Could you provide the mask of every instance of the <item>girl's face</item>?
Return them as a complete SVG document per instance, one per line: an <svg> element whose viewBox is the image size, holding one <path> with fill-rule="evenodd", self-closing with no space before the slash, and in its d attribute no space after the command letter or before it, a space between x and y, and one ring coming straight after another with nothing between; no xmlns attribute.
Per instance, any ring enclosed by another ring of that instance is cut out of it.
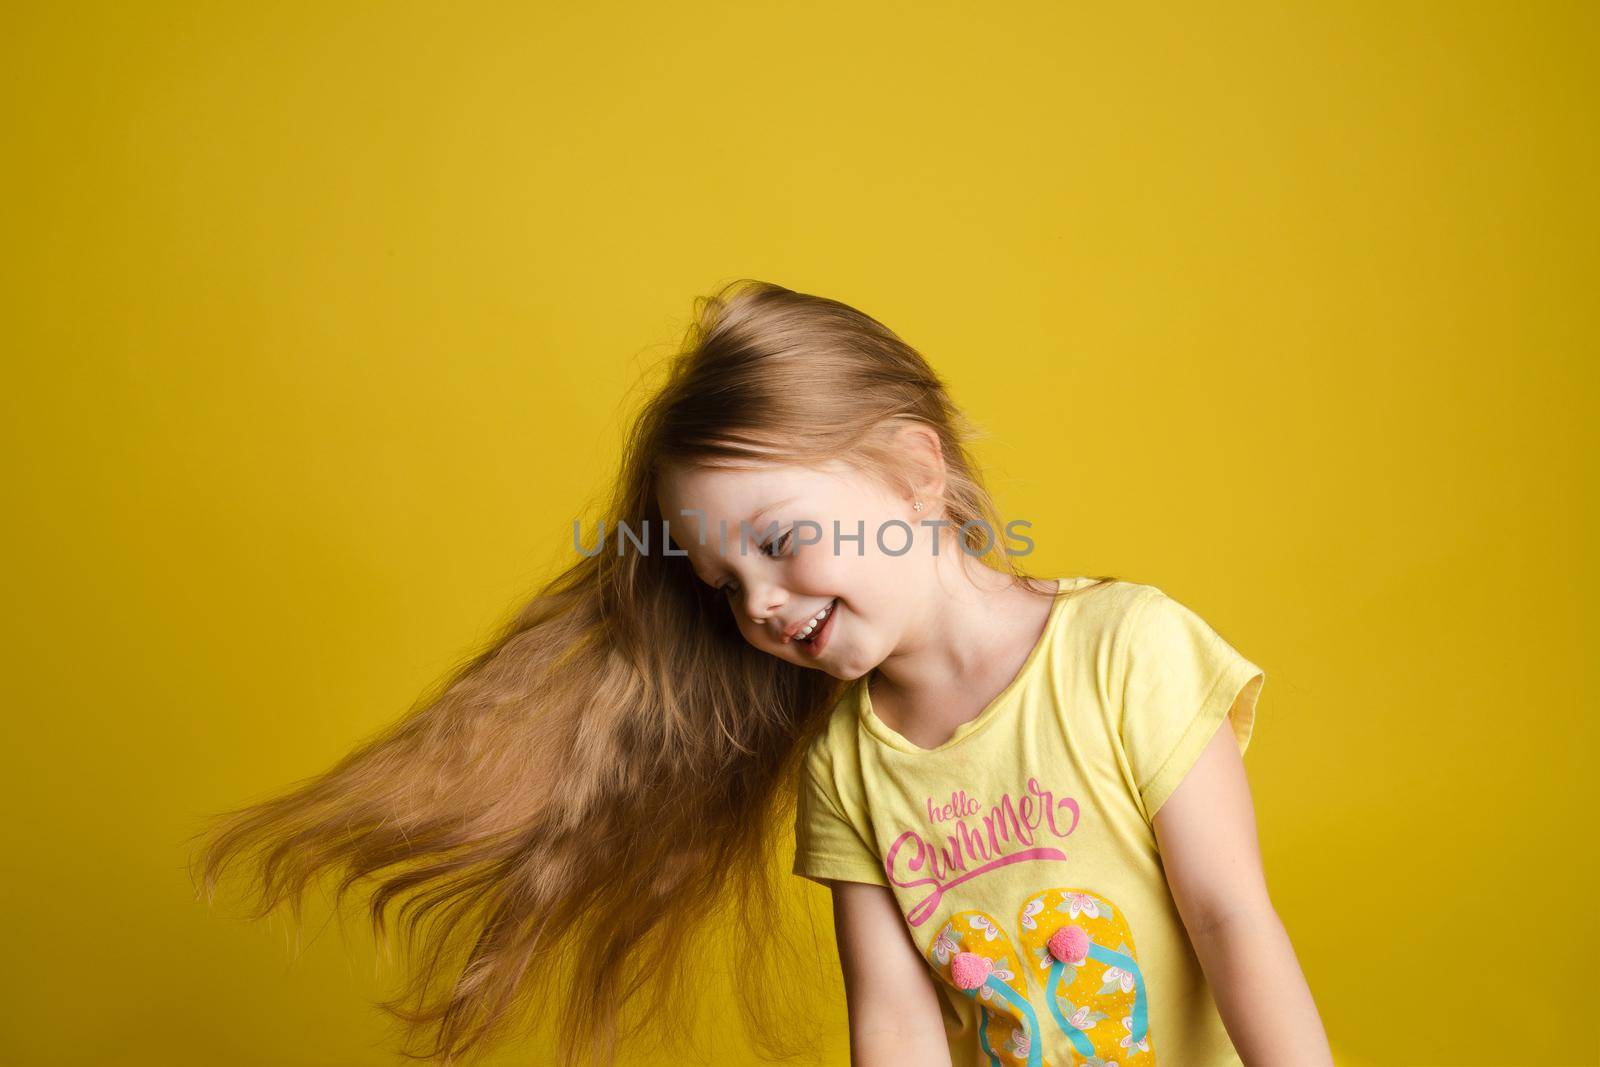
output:
<svg viewBox="0 0 1600 1067"><path fill-rule="evenodd" d="M894 650L914 613L909 591L927 587L919 579L932 570L932 540L939 528L917 525L933 510L914 511L911 500L898 498L853 470L837 464L823 470L781 465L754 470L674 468L660 479L657 498L677 549L682 550L698 578L722 593L745 639L759 650L846 681L859 678L879 664ZM828 613L803 642L798 635L825 608Z"/></svg>

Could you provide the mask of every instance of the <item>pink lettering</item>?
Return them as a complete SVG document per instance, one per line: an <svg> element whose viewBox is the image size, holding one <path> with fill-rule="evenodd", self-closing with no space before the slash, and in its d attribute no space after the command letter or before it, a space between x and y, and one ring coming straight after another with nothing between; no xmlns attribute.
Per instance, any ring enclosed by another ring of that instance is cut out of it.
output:
<svg viewBox="0 0 1600 1067"><path fill-rule="evenodd" d="M1026 844L1031 844L1032 836L1019 820L1010 795L1006 794L984 819L989 831L991 846L998 852L1001 840L1009 840L1014 832L1019 840Z"/></svg>
<svg viewBox="0 0 1600 1067"><path fill-rule="evenodd" d="M1034 845L1034 831L1045 822L1057 837L1069 836L1077 827L1080 816L1079 804L1071 797L1057 798L1030 776L1025 794L1015 802L1007 793L982 817L980 830L966 822L983 806L963 791L954 792L948 805L936 805L931 797L926 800L930 822L959 819L954 830L939 847L932 844L913 829L902 832L892 843L883 862L890 884L903 888L929 887L928 893L905 916L912 927L921 925L935 913L945 892L967 880L1012 863L1033 860L1068 860L1065 853L1054 847ZM1071 815L1063 830L1058 811ZM912 878L909 874L927 869L928 877ZM1017 844L1026 847L1010 852Z"/></svg>
<svg viewBox="0 0 1600 1067"><path fill-rule="evenodd" d="M929 820L934 823L971 815L981 806L977 801L969 798L964 790L952 793L950 803L937 806L932 796L926 799Z"/></svg>
<svg viewBox="0 0 1600 1067"><path fill-rule="evenodd" d="M1052 832L1063 837L1068 835L1075 829L1080 817L1079 805L1073 798L1063 798L1057 806L1052 804L1052 793L1041 788L1034 777L1029 777L1027 785L1028 789L1042 798L1042 807L1048 818ZM1064 830L1059 829L1056 823L1056 806L1070 811L1072 819L1071 824Z"/></svg>

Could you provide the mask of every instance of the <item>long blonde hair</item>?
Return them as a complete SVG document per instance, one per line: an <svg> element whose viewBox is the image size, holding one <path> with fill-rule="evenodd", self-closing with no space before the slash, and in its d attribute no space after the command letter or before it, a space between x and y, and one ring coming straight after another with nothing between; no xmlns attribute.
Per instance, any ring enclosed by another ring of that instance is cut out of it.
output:
<svg viewBox="0 0 1600 1067"><path fill-rule="evenodd" d="M307 888L323 871L342 870L335 907L357 883L370 880L369 920L382 943L391 903L414 966L402 994L380 1006L405 1024L408 1043L428 1033L432 1047L405 1055L448 1064L485 1050L534 1005L559 1022L559 1062L611 1064L621 1041L650 1027L687 1042L695 934L718 922L735 932L739 1006L747 1030L767 1055L780 1058L807 1044L780 985L791 952L782 904L789 857L780 849L791 826L798 763L845 684L756 650L743 639L725 600L694 577L682 555L616 550L582 555L548 581L492 640L395 723L323 772L275 798L212 816L191 865L208 902L229 863L246 858L253 919L266 916L287 900L298 925ZM602 528L662 529L655 484L664 464L754 465L842 459L897 489L907 489L890 436L895 426L914 419L937 431L946 464L943 508L959 535L971 555L1022 582L1031 582L1000 544L1001 521L968 451L976 435L925 358L883 325L847 304L743 278L697 300L686 338L630 428ZM622 1008L642 993L650 1007L633 1027L622 1027Z"/></svg>

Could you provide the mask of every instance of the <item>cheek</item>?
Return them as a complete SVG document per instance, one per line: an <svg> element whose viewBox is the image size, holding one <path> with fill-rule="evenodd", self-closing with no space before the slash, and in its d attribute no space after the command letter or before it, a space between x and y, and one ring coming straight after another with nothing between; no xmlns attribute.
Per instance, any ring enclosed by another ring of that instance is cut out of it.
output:
<svg viewBox="0 0 1600 1067"><path fill-rule="evenodd" d="M857 557L853 543L843 542L836 554L830 538L821 543L805 546L792 562L789 575L792 591L813 597L838 596L856 613L875 613L873 605L882 603L885 598L894 598L902 580L893 566L885 567L883 559L873 555L870 545L866 554Z"/></svg>
<svg viewBox="0 0 1600 1067"><path fill-rule="evenodd" d="M830 537L824 536L823 540L815 544L806 545L798 551L791 562L790 573L792 584L802 591L832 591L831 587L837 585L852 560L835 554Z"/></svg>

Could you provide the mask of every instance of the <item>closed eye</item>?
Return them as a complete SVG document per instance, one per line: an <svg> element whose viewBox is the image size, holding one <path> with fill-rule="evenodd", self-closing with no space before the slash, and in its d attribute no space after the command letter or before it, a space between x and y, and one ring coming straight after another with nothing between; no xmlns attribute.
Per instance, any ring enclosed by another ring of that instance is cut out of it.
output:
<svg viewBox="0 0 1600 1067"><path fill-rule="evenodd" d="M785 554L793 532L792 528L762 548L763 554L768 554L767 550L771 548L776 548L778 556Z"/></svg>
<svg viewBox="0 0 1600 1067"><path fill-rule="evenodd" d="M777 558L786 554L793 532L792 528L759 549L760 553L770 558ZM737 580L730 580L717 589L725 596L731 596L738 588ZM776 550L776 556L771 550Z"/></svg>

